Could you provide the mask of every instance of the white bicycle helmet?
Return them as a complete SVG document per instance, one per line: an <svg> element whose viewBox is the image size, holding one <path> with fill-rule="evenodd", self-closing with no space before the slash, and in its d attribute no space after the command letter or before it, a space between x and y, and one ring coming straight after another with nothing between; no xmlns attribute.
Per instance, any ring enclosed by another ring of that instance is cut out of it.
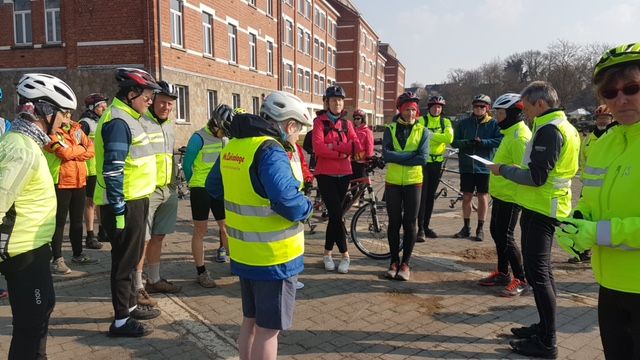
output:
<svg viewBox="0 0 640 360"><path fill-rule="evenodd" d="M299 122L305 126L312 126L313 124L306 106L303 101L296 96L287 92L281 91L277 91L268 95L264 100L260 112L263 117L265 115L274 120L280 122L292 119Z"/></svg>
<svg viewBox="0 0 640 360"><path fill-rule="evenodd" d="M29 73L23 75L19 81L17 87L17 93L22 97L33 101L42 100L50 103L64 110L75 110L77 106L77 99L75 94L71 88L63 81L56 77L51 75L38 73Z"/></svg>
<svg viewBox="0 0 640 360"><path fill-rule="evenodd" d="M493 105L493 108L498 109L506 109L514 107L522 108L521 102L521 98L520 94L514 93L505 93L497 98Z"/></svg>

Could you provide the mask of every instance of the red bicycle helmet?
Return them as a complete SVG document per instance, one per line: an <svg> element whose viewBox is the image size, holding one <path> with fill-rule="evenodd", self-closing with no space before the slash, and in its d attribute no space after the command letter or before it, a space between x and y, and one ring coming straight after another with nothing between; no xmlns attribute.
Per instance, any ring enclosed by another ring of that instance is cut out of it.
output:
<svg viewBox="0 0 640 360"><path fill-rule="evenodd" d="M419 103L420 100L416 94L408 91L409 92L405 92L398 97L396 101L396 108L399 109L404 103L411 102Z"/></svg>
<svg viewBox="0 0 640 360"><path fill-rule="evenodd" d="M119 87L123 88L136 87L144 89L150 89L158 91L161 91L162 89L151 75L145 71L140 69L132 68L116 68L115 78Z"/></svg>
<svg viewBox="0 0 640 360"><path fill-rule="evenodd" d="M95 105L101 102L106 102L110 99L101 93L92 93L87 96L84 100L84 102L85 106L91 110L95 107Z"/></svg>
<svg viewBox="0 0 640 360"><path fill-rule="evenodd" d="M360 109L356 109L353 113L353 117L359 117L363 119L365 119L365 115L366 116L364 111Z"/></svg>

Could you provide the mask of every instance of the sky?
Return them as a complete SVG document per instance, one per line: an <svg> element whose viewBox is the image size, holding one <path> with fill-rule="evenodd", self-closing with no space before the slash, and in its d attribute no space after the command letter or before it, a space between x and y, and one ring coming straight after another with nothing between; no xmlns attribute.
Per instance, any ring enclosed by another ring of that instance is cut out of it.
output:
<svg viewBox="0 0 640 360"><path fill-rule="evenodd" d="M415 81L424 84L440 83L446 80L449 70L455 68L472 69L497 59L503 59L514 53L529 50L545 50L548 45L559 39L579 44L603 43L613 45L640 41L640 0L427 0L351 0L374 30L382 41L390 44L407 70L406 87Z"/></svg>

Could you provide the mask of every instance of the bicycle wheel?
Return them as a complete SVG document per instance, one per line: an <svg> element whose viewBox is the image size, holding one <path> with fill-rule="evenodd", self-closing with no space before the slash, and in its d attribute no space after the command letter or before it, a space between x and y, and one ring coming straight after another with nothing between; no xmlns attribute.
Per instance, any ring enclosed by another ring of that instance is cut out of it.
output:
<svg viewBox="0 0 640 360"><path fill-rule="evenodd" d="M354 215L351 221L351 237L356 247L365 255L374 259L386 259L390 258L390 250L387 237L388 217L386 206L384 202L378 202L374 204L369 203L359 208Z"/></svg>

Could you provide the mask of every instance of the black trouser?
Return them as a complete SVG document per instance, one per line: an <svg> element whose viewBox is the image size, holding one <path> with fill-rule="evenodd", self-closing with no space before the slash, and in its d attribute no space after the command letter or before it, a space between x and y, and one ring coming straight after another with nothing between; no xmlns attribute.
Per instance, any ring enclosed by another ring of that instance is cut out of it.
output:
<svg viewBox="0 0 640 360"><path fill-rule="evenodd" d="M523 281L525 280L521 254L514 240L514 230L517 223L520 211L520 207L513 203L503 201L494 197L491 215L490 232L496 246L498 261L498 271L506 275L509 271L510 264L514 277Z"/></svg>
<svg viewBox="0 0 640 360"><path fill-rule="evenodd" d="M141 258L145 242L146 224L148 214L149 198L135 200L127 201L126 205L125 222L124 230L120 231L115 228L115 216L110 205L101 205L101 223L109 238L112 246L111 254L112 258L111 267L111 287L112 301L115 313L115 319L123 319L129 317L129 309L137 303L135 290L132 278L132 274Z"/></svg>
<svg viewBox="0 0 640 360"><path fill-rule="evenodd" d="M57 206L56 217L56 226L51 245L53 252L53 260L62 257L62 246L63 234L67 216L69 213L70 223L69 236L72 247L73 256L78 256L82 254L83 218L84 208L85 204L86 192L84 187L76 189L60 189L56 187Z"/></svg>
<svg viewBox="0 0 640 360"><path fill-rule="evenodd" d="M640 294L623 292L609 289L601 286L599 291L598 314L598 318L600 330L600 334L606 359L640 359Z"/></svg>
<svg viewBox="0 0 640 360"><path fill-rule="evenodd" d="M341 254L347 252L346 235L344 231L342 203L347 191L350 179L350 176L339 176L317 175L316 178L321 196L327 209L329 219L326 232L325 250L332 251L335 242Z"/></svg>
<svg viewBox="0 0 640 360"><path fill-rule="evenodd" d="M55 296L50 267L51 252L49 244L47 244L37 249L18 255L0 263L0 271L5 277L7 284L12 314L12 336L8 359L46 359L46 347L49 319L55 305Z"/></svg>
<svg viewBox="0 0 640 360"><path fill-rule="evenodd" d="M410 264L409 263L416 239L416 221L419 208L422 184L401 186L395 185L387 185L385 189L387 212L389 217L388 234L388 238L391 254L391 263L400 263L399 253L400 241L400 228L402 225L403 231L403 252L402 263Z"/></svg>
<svg viewBox="0 0 640 360"><path fill-rule="evenodd" d="M532 286L536 305L540 319L540 338L547 345L555 345L556 337L555 317L556 313L556 288L551 266L551 253L555 219L540 214L523 208L520 222L522 234L521 241L525 273L528 283Z"/></svg>
<svg viewBox="0 0 640 360"><path fill-rule="evenodd" d="M423 180L420 207L418 215L418 231L420 232L429 228L431 218L434 206L435 196L441 175L442 162L430 162L422 167L423 175Z"/></svg>

